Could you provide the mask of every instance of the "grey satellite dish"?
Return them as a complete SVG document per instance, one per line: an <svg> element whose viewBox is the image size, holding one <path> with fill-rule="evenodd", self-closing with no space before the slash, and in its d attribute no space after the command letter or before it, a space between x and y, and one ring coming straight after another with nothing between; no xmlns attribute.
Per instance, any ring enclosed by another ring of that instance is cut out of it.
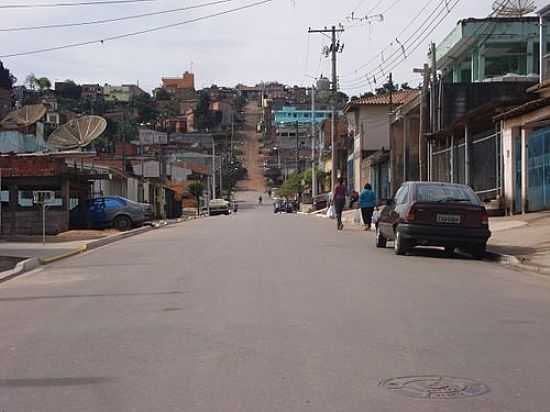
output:
<svg viewBox="0 0 550 412"><path fill-rule="evenodd" d="M493 9L499 17L521 17L530 13L534 12L536 9L536 3L532 0L496 0L493 4Z"/></svg>
<svg viewBox="0 0 550 412"><path fill-rule="evenodd" d="M88 145L102 134L105 130L107 126L107 121L103 118L99 116L84 116L73 120L72 120L56 129L48 138L47 144L52 147L59 150L68 150L86 147Z"/></svg>
<svg viewBox="0 0 550 412"><path fill-rule="evenodd" d="M37 104L33 105L29 105L25 106L20 109L11 112L5 117L0 121L0 127L4 129L16 129L30 126L37 122L44 117L47 111L47 107L42 104Z"/></svg>

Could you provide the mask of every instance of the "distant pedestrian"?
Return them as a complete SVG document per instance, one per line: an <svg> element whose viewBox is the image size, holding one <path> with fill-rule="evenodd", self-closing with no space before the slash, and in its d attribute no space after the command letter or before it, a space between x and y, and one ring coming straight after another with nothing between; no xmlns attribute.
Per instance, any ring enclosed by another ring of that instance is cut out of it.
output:
<svg viewBox="0 0 550 412"><path fill-rule="evenodd" d="M237 214L238 212L238 204L235 202L233 206L233 210L234 214Z"/></svg>
<svg viewBox="0 0 550 412"><path fill-rule="evenodd" d="M359 194L357 191L353 190L351 193L350 198L350 203L349 208L352 209L353 209L355 204L359 199Z"/></svg>
<svg viewBox="0 0 550 412"><path fill-rule="evenodd" d="M372 189L372 187L368 182L364 187L364 188L359 197L359 202L364 225L365 225L365 230L368 231L371 229L372 219L373 214L376 203L376 197Z"/></svg>
<svg viewBox="0 0 550 412"><path fill-rule="evenodd" d="M261 195L260 195L258 199L258 205L261 206L263 202L263 199Z"/></svg>
<svg viewBox="0 0 550 412"><path fill-rule="evenodd" d="M343 178L339 178L338 183L334 188L332 197L336 215L337 219L337 230L343 230L342 215L345 206L347 193L346 187L345 187Z"/></svg>

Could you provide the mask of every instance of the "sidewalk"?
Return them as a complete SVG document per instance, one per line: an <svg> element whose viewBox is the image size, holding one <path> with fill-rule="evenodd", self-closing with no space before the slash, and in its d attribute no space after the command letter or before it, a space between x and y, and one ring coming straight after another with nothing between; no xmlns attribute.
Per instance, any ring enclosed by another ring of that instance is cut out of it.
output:
<svg viewBox="0 0 550 412"><path fill-rule="evenodd" d="M492 235L488 244L488 251L500 262L519 267L523 269L540 273L550 275L550 211L518 215L508 217L498 217L490 218L490 228ZM354 227L360 226L353 223L353 217L356 210L348 210L343 213L343 224Z"/></svg>
<svg viewBox="0 0 550 412"><path fill-rule="evenodd" d="M103 246L134 236L166 226L187 221L189 219L176 219L165 221L157 221L150 225L146 225L129 231L123 232L108 229L104 231L91 230L87 231L73 231L57 236L48 236L45 244L41 244L41 236L21 237L21 241L0 241L0 282L14 277L42 265L47 264Z"/></svg>

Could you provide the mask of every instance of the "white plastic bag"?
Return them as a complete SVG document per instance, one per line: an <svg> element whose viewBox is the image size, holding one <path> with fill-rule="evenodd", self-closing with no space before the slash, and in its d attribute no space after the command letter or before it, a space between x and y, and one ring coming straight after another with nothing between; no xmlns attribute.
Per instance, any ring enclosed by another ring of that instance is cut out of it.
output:
<svg viewBox="0 0 550 412"><path fill-rule="evenodd" d="M353 224L357 225L361 225L364 224L362 218L362 214L360 209L356 209L353 216Z"/></svg>
<svg viewBox="0 0 550 412"><path fill-rule="evenodd" d="M372 220L372 224L376 225L380 217L380 211L379 209L375 209L373 213Z"/></svg>
<svg viewBox="0 0 550 412"><path fill-rule="evenodd" d="M326 215L328 217L332 219L334 219L336 216L336 214L334 206L331 205L328 209Z"/></svg>

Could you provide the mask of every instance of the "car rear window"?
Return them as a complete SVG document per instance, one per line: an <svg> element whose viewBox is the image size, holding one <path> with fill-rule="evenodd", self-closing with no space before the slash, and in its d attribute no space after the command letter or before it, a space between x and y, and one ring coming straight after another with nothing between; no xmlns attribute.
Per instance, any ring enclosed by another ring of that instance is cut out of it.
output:
<svg viewBox="0 0 550 412"><path fill-rule="evenodd" d="M419 202L460 202L469 203L477 205L480 205L480 201L476 194L470 189L466 187L450 185L421 184L423 185L417 185L416 190L416 200Z"/></svg>

